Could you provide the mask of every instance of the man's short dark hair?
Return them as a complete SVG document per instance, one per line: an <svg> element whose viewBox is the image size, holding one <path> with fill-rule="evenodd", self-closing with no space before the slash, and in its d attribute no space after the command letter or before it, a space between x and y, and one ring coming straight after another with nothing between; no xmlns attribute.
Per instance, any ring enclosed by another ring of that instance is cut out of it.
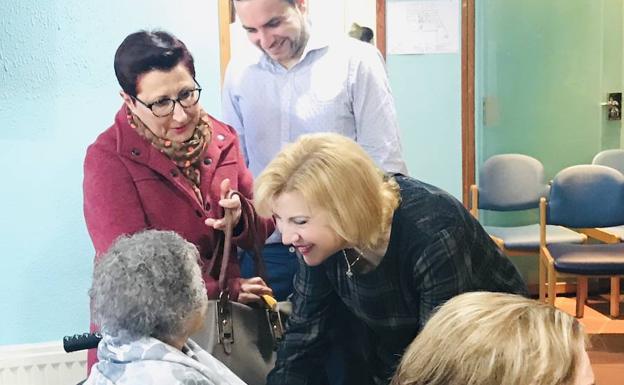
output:
<svg viewBox="0 0 624 385"><path fill-rule="evenodd" d="M374 34L371 28L367 27L362 27L361 33L360 40L366 42L371 43L373 39L374 35Z"/></svg>

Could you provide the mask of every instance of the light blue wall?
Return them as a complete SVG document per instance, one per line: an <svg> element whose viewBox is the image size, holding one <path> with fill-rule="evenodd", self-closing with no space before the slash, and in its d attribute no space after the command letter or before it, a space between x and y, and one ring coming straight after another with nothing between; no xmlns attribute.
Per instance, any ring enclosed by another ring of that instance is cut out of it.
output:
<svg viewBox="0 0 624 385"><path fill-rule="evenodd" d="M214 0L88 1L69 0L50 2L31 0L3 0L0 4L0 120L2 127L0 138L0 160L4 166L4 181L0 190L0 201L5 203L0 216L0 254L2 262L0 273L0 345L29 343L58 340L64 335L85 331L88 327L88 305L87 294L92 266L93 249L85 229L82 213L82 163L86 146L111 123L120 102L112 65L114 51L125 35L138 29L162 27L178 35L195 55L204 108L219 115L219 71L217 6ZM461 197L460 53L458 53L438 55L388 56L388 69L401 125L405 156L411 175L437 185Z"/></svg>
<svg viewBox="0 0 624 385"><path fill-rule="evenodd" d="M462 192L461 106L461 52L449 54L402 55L387 55L387 66L391 85L395 98L400 127L402 132L403 151L408 167L410 175L444 189L460 199ZM400 0L389 0L386 2L397 2ZM388 18L387 23L393 23Z"/></svg>
<svg viewBox="0 0 624 385"><path fill-rule="evenodd" d="M199 82L203 85L202 102L207 111L219 112L219 66L217 4L212 0L88 1L76 0L54 1L22 0L1 0L0 12L0 162L3 166L3 182L0 191L0 199L4 204L0 216L0 252L2 264L0 271L0 345L40 342L60 339L63 335L86 331L88 327L88 290L94 252L85 228L82 211L82 163L86 147L102 131L109 126L121 102L112 64L115 49L127 34L143 28L164 28L179 36L194 53Z"/></svg>

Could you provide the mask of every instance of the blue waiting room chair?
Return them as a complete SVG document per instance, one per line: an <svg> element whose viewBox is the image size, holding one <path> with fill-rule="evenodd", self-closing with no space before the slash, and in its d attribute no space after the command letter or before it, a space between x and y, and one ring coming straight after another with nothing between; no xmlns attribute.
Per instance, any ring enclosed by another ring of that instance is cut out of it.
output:
<svg viewBox="0 0 624 385"><path fill-rule="evenodd" d="M610 167L595 165L578 165L569 167L559 172L553 180L548 200L544 197L540 201L540 266L539 270L540 288L540 300L546 300L546 284L548 283L548 302L554 306L556 296L554 284L559 276L573 276L577 277L576 312L577 317L582 317L587 295L588 278L609 277L611 281L610 304L610 315L615 318L619 316L620 278L624 273L624 243L574 244L552 244L547 242L549 225L557 225L578 229L624 225L624 175Z"/></svg>
<svg viewBox="0 0 624 385"><path fill-rule="evenodd" d="M610 149L599 152L592 160L592 164L605 166L613 168L624 174L624 149ZM588 229L586 232L590 237L595 238L607 243L621 242L624 238L624 226L613 226L604 228Z"/></svg>
<svg viewBox="0 0 624 385"><path fill-rule="evenodd" d="M501 211L508 212L538 208L540 199L548 194L550 187L544 180L544 168L540 161L527 155L519 154L500 154L491 157L485 161L479 171L478 184L471 186L471 213L478 219L480 210ZM540 228L536 218L535 223L521 226L483 226L507 256L538 255L540 246ZM587 240L587 236L560 226L548 226L548 243L582 243Z"/></svg>
<svg viewBox="0 0 624 385"><path fill-rule="evenodd" d="M624 174L624 149L611 149L607 150L604 150L595 155L592 161L592 164L607 166L615 169L619 171Z"/></svg>

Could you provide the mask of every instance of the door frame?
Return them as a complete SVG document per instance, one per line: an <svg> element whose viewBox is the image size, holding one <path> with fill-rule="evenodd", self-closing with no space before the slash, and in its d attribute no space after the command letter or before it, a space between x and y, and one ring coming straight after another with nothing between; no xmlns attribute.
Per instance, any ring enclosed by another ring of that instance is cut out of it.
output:
<svg viewBox="0 0 624 385"><path fill-rule="evenodd" d="M475 68L475 0L462 0L461 19L461 106L462 144L462 196L463 204L468 208L470 203L469 190L471 185L475 184Z"/></svg>
<svg viewBox="0 0 624 385"><path fill-rule="evenodd" d="M220 59L220 73L221 85L222 85L226 69L231 57L230 24L234 22L235 15L232 0L218 0L218 21L219 25Z"/></svg>

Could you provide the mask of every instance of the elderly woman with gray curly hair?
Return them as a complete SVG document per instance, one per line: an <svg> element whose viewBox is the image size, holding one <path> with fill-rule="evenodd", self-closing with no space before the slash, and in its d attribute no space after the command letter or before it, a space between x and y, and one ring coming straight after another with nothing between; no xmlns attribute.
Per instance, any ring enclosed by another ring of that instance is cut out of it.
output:
<svg viewBox="0 0 624 385"><path fill-rule="evenodd" d="M199 257L197 248L172 231L147 230L130 236L121 236L95 266L90 294L93 315L101 327L103 338L98 347L98 362L93 368L86 384L97 385L120 384L180 384L184 385L245 384L234 373L191 340L189 336L200 329L205 318L207 303L204 284L198 263Z"/></svg>

